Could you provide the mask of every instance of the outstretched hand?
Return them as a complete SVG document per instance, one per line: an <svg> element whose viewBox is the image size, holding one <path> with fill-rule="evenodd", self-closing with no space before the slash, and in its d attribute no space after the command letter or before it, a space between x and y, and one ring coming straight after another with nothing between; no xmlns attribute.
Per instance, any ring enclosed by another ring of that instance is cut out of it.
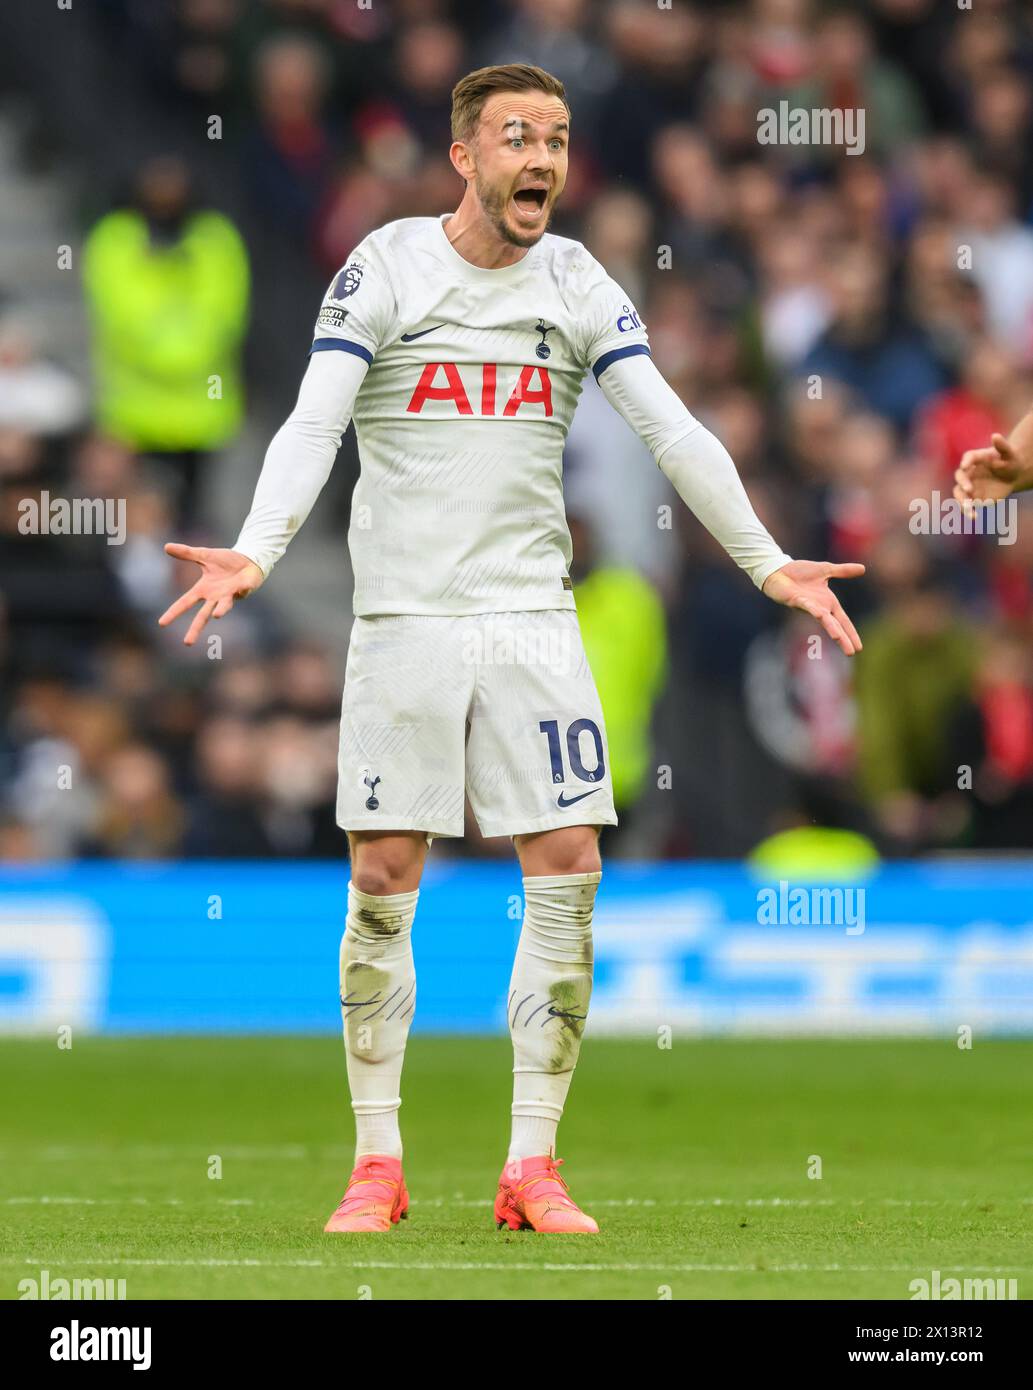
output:
<svg viewBox="0 0 1033 1390"><path fill-rule="evenodd" d="M243 599L262 584L264 577L258 566L241 553L227 549L199 548L177 543L167 543L164 548L167 554L177 559L195 562L201 569L201 577L158 618L159 625L166 626L200 602L202 606L194 618L183 639L185 645L193 645L210 618L221 618L231 610L236 599Z"/></svg>
<svg viewBox="0 0 1033 1390"><path fill-rule="evenodd" d="M863 648L856 629L829 585L828 580L859 577L865 573L865 566L858 563L842 563L838 564L800 560L791 562L769 576L763 586L763 592L775 602L806 612L820 622L825 631L840 647L850 657Z"/></svg>
<svg viewBox="0 0 1033 1390"><path fill-rule="evenodd" d="M1014 448L1004 436L995 432L990 446L970 450L964 453L955 474L954 498L960 503L967 504L994 502L1006 498L1014 491L1024 472L1022 463Z"/></svg>

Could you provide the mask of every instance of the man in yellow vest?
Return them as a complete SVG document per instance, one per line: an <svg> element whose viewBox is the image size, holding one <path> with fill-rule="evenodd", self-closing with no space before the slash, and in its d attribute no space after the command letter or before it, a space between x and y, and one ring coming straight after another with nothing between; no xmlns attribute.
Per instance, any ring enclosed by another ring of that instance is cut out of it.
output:
<svg viewBox="0 0 1033 1390"><path fill-rule="evenodd" d="M180 159L164 156L147 161L137 178L135 205L108 212L89 232L84 249L84 287L92 323L97 423L102 430L139 451L164 457L180 473L181 509L186 517L194 510L198 468L206 453L231 441L240 426L244 407L240 358L249 302L249 269L246 248L232 223L220 213L192 207L189 173Z"/></svg>

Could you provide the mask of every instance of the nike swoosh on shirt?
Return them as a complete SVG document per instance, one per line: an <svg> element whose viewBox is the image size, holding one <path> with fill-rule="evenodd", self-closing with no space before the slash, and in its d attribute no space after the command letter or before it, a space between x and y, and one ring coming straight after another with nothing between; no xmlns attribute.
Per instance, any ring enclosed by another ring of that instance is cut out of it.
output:
<svg viewBox="0 0 1033 1390"><path fill-rule="evenodd" d="M406 334L402 335L400 341L405 343L410 342L437 330L437 329L446 325L440 324L416 333Z"/></svg>
<svg viewBox="0 0 1033 1390"><path fill-rule="evenodd" d="M602 788L597 787L592 790L567 799L565 794L561 793L557 799L557 806L561 808L566 808L593 794Z"/></svg>

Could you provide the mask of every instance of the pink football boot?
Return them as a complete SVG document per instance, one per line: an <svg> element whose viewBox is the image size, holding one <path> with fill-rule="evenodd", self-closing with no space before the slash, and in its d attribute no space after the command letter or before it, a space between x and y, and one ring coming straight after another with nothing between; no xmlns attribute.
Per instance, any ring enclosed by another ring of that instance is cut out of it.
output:
<svg viewBox="0 0 1033 1390"><path fill-rule="evenodd" d="M406 1188L400 1159L385 1155L364 1155L358 1161L351 1175L345 1194L324 1228L325 1233L386 1232L400 1220L408 1217L409 1196Z"/></svg>
<svg viewBox="0 0 1033 1390"><path fill-rule="evenodd" d="M499 1230L505 1226L512 1230L529 1229L542 1233L599 1233L597 1223L580 1209L568 1195L566 1184L556 1171L562 1162L546 1155L507 1162L501 1175L494 1209L496 1222Z"/></svg>

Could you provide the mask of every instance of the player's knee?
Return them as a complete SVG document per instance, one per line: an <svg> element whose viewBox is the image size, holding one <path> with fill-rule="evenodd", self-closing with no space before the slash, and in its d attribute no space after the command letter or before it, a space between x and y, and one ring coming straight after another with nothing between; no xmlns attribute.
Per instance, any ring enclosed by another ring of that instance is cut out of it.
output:
<svg viewBox="0 0 1033 1390"><path fill-rule="evenodd" d="M406 839L352 843L351 882L357 890L370 896L379 897L411 891L418 885L422 855L417 843Z"/></svg>
<svg viewBox="0 0 1033 1390"><path fill-rule="evenodd" d="M592 841L570 854L569 858L563 858L561 865L554 872L561 875L575 875L596 873L601 871L601 860L597 843L594 837Z"/></svg>
<svg viewBox="0 0 1033 1390"><path fill-rule="evenodd" d="M363 863L358 865L353 865L351 877L354 887L362 893L376 897L386 896L405 891L400 885L403 880L401 874L391 866L383 863Z"/></svg>
<svg viewBox="0 0 1033 1390"><path fill-rule="evenodd" d="M353 862L351 872L351 882L358 891L373 896L383 896L391 891L387 886L387 876L373 866L360 865Z"/></svg>
<svg viewBox="0 0 1033 1390"><path fill-rule="evenodd" d="M567 828L542 835L529 854L525 854L525 873L529 871L532 876L566 876L601 872L601 864L597 830L590 826Z"/></svg>

